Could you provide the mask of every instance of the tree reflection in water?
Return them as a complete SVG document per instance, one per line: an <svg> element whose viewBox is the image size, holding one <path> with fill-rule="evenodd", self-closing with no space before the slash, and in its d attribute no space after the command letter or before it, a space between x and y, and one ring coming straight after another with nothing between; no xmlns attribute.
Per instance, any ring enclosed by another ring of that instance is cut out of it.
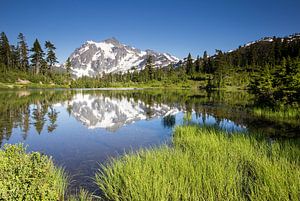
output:
<svg viewBox="0 0 300 201"><path fill-rule="evenodd" d="M3 140L9 140L12 134L14 128L21 128L23 141L32 131L31 124L36 132L40 135L46 127L45 132L50 133L54 132L58 126L64 122L58 122L59 111L53 106L58 103L62 104L69 115L75 117L79 121L94 129L98 126L102 128L108 128L102 121L109 121L111 127L110 132L118 129L126 124L145 119L145 120L158 117L162 117L162 126L166 128L171 128L176 125L176 112L184 112L182 119L184 124L196 123L203 124L207 123L209 117L214 117L216 125L220 126L229 122L233 122L238 126L252 130L256 130L263 131L272 135L294 136L298 137L299 130L299 121L289 123L285 122L281 122L271 121L252 116L250 108L253 103L251 94L245 93L238 93L216 92L177 90L171 91L153 90L110 91L90 90L29 90L23 91L0 92L0 142L2 145ZM175 113L169 113L173 109Z"/></svg>

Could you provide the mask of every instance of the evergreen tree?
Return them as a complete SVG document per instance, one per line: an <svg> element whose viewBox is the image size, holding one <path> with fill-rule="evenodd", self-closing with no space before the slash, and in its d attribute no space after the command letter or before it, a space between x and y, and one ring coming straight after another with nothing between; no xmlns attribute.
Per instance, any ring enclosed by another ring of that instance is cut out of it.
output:
<svg viewBox="0 0 300 201"><path fill-rule="evenodd" d="M50 41L46 41L45 44L45 48L47 49L47 53L46 60L48 64L49 68L49 71L52 72L52 67L56 64L54 63L58 63L55 53L55 49L56 49L54 45L54 43L53 45Z"/></svg>
<svg viewBox="0 0 300 201"><path fill-rule="evenodd" d="M214 82L215 82L217 87L219 88L223 87L224 83L224 78L226 74L225 68L226 64L224 55L221 50L216 50L216 55L214 63L215 64L214 77Z"/></svg>
<svg viewBox="0 0 300 201"><path fill-rule="evenodd" d="M203 58L203 69L205 73L210 73L209 65L207 51L204 51Z"/></svg>
<svg viewBox="0 0 300 201"><path fill-rule="evenodd" d="M69 56L67 60L66 61L66 65L65 63L66 69L68 76L71 76L71 64L72 66Z"/></svg>
<svg viewBox="0 0 300 201"><path fill-rule="evenodd" d="M49 74L49 67L46 61L43 59L42 61L41 59L40 72L41 74L45 75Z"/></svg>
<svg viewBox="0 0 300 201"><path fill-rule="evenodd" d="M193 69L193 60L191 54L189 53L187 58L186 61L186 72L188 75L192 75L194 70Z"/></svg>
<svg viewBox="0 0 300 201"><path fill-rule="evenodd" d="M5 68L9 68L11 64L11 48L7 37L5 33L3 31L0 36L0 62L2 63L7 67Z"/></svg>
<svg viewBox="0 0 300 201"><path fill-rule="evenodd" d="M39 39L36 39L33 45L33 46L30 51L33 52L31 56L31 64L33 68L33 72L36 74L39 74L40 70L41 67L44 61L44 58L43 60L44 53L42 49L38 40Z"/></svg>
<svg viewBox="0 0 300 201"><path fill-rule="evenodd" d="M197 58L195 62L195 70L198 74L201 70L201 60L199 56L197 56Z"/></svg>
<svg viewBox="0 0 300 201"><path fill-rule="evenodd" d="M18 37L18 43L20 59L20 69L26 71L29 69L28 52L28 47L26 42L25 39L24 35L21 32Z"/></svg>
<svg viewBox="0 0 300 201"><path fill-rule="evenodd" d="M153 78L153 59L151 55L149 55L146 61L145 70L144 69L145 73L145 77L146 81L148 80L152 80Z"/></svg>
<svg viewBox="0 0 300 201"><path fill-rule="evenodd" d="M13 69L18 69L20 65L20 54L18 46L16 48L13 44L11 47L11 62L10 67Z"/></svg>

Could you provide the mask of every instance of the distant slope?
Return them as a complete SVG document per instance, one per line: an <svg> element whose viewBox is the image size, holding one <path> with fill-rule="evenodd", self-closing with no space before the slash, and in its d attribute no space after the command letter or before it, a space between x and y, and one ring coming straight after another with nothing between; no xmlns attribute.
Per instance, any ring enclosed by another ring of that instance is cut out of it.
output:
<svg viewBox="0 0 300 201"><path fill-rule="evenodd" d="M256 41L250 42L234 50L229 51L224 53L220 55L214 55L212 58L217 61L222 56L225 61L232 66L238 67L253 66L263 66L267 64L275 65L281 63L282 59L287 57L294 58L300 56L300 34L297 33L286 37L266 37Z"/></svg>

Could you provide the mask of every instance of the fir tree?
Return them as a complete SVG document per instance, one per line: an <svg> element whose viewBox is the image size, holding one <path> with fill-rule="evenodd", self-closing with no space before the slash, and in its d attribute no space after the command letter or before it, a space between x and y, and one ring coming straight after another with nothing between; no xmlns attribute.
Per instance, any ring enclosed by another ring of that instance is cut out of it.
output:
<svg viewBox="0 0 300 201"><path fill-rule="evenodd" d="M204 51L203 58L203 69L205 73L210 73L209 65L207 51Z"/></svg>
<svg viewBox="0 0 300 201"><path fill-rule="evenodd" d="M146 61L145 70L144 69L145 73L145 79L147 80L151 80L153 77L153 59L151 55L149 55Z"/></svg>
<svg viewBox="0 0 300 201"><path fill-rule="evenodd" d="M11 47L11 62L10 67L13 69L18 69L20 65L20 53L18 45L17 47L13 45Z"/></svg>
<svg viewBox="0 0 300 201"><path fill-rule="evenodd" d="M197 56L197 58L195 62L195 70L198 74L201 70L201 60L199 56Z"/></svg>
<svg viewBox="0 0 300 201"><path fill-rule="evenodd" d="M66 65L65 63L66 69L68 76L71 76L71 64L72 66L69 56L67 60L66 61Z"/></svg>
<svg viewBox="0 0 300 201"><path fill-rule="evenodd" d="M6 67L6 68L10 67L11 63L11 48L7 37L5 33L3 31L0 36L0 59L1 63L3 63Z"/></svg>
<svg viewBox="0 0 300 201"><path fill-rule="evenodd" d="M18 44L20 59L20 65L19 63L20 67L18 67L22 70L27 71L29 69L28 52L28 47L26 42L25 39L24 35L21 32L18 36Z"/></svg>
<svg viewBox="0 0 300 201"><path fill-rule="evenodd" d="M189 53L187 58L186 61L186 72L188 75L192 75L194 70L193 69L193 60L191 54Z"/></svg>
<svg viewBox="0 0 300 201"><path fill-rule="evenodd" d="M42 61L41 59L40 73L43 73L41 74L45 75L49 74L49 67L46 61L43 59Z"/></svg>
<svg viewBox="0 0 300 201"><path fill-rule="evenodd" d="M52 67L56 64L54 63L58 63L55 53L55 49L56 49L54 45L54 43L53 45L50 41L46 41L45 44L45 48L47 49L47 53L46 60L48 64L49 68L49 71L52 72Z"/></svg>
<svg viewBox="0 0 300 201"><path fill-rule="evenodd" d="M224 55L221 50L216 50L216 55L214 63L215 63L214 75L215 83L216 81L216 86L219 88L223 87L224 82L224 78L226 74L225 68L226 64L225 60Z"/></svg>
<svg viewBox="0 0 300 201"><path fill-rule="evenodd" d="M44 53L42 49L38 40L39 39L36 39L33 45L33 46L30 51L34 53L31 56L31 64L33 68L33 70L35 74L39 74L40 70L41 67L44 61L43 57L44 55Z"/></svg>

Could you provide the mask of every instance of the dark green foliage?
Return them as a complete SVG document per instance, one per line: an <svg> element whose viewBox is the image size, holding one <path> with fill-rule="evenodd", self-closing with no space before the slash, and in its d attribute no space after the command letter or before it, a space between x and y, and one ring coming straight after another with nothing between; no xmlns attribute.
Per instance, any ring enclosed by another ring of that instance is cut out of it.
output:
<svg viewBox="0 0 300 201"><path fill-rule="evenodd" d="M300 36L296 34L288 37L280 38L264 38L261 40L251 44L246 45L235 50L227 53L217 50L214 56L207 58L207 53L205 52L203 56L202 63L204 72L212 74L212 78L208 83L208 88L224 88L230 86L238 86L241 88L250 88L257 98L257 103L272 106L280 104L280 105L293 104L299 105L299 76L300 78L299 72Z"/></svg>
<svg viewBox="0 0 300 201"><path fill-rule="evenodd" d="M268 64L262 69L258 73L254 74L254 78L251 82L251 88L254 93L257 94L257 99L260 104L263 103L268 106L279 106L287 104L292 105L290 104L298 105L300 101L299 95L300 87L300 58L296 58L292 59L289 56L288 59L283 59L280 65L272 66Z"/></svg>

